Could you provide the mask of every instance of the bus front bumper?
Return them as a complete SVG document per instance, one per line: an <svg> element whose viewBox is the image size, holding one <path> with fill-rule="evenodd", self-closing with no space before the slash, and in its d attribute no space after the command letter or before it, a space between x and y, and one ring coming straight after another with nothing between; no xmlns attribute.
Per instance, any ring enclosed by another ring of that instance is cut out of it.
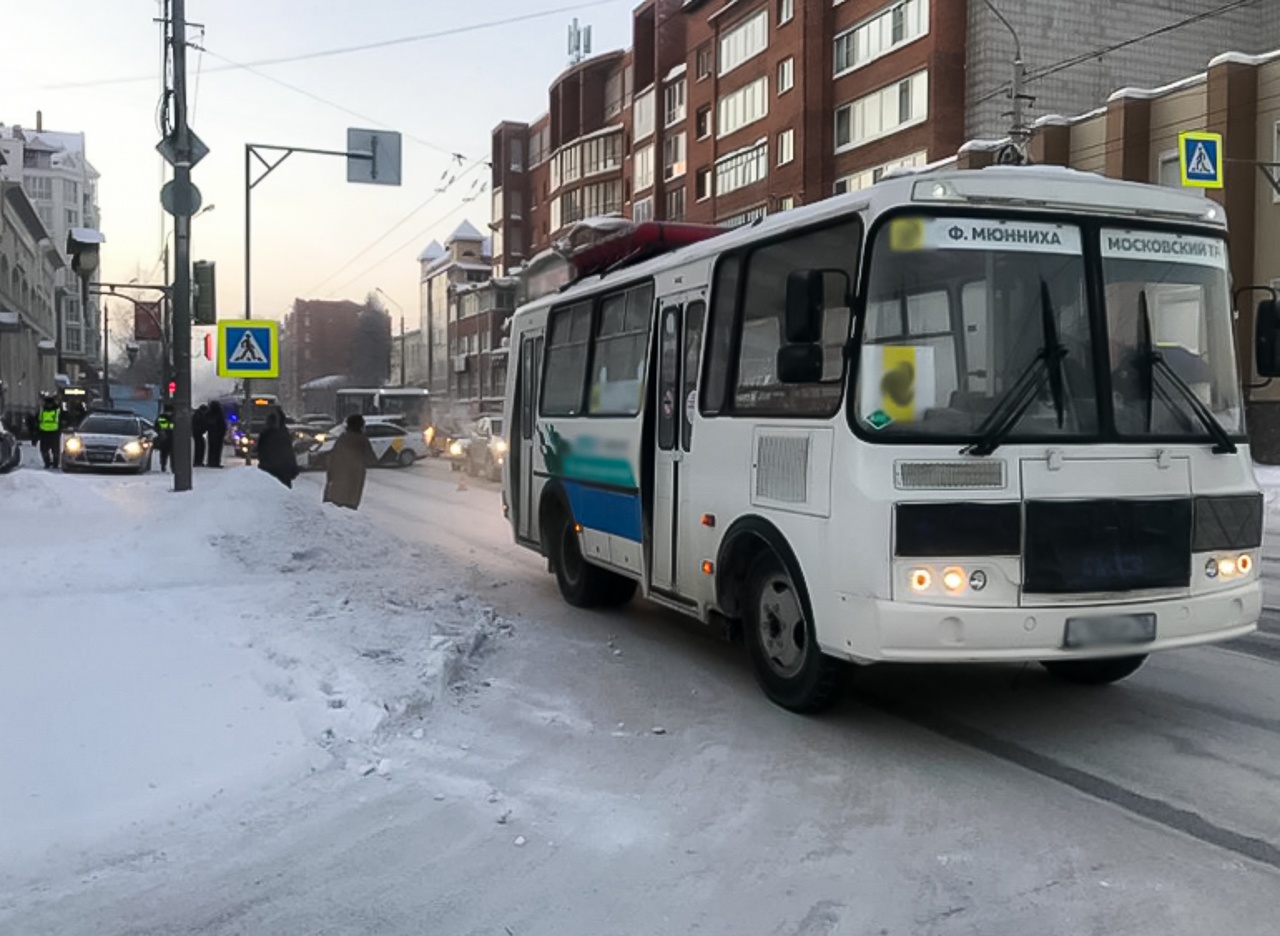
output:
<svg viewBox="0 0 1280 936"><path fill-rule="evenodd" d="M839 635L836 646L824 644L825 651L860 661L936 662L989 662L1092 658L1143 653L1229 640L1254 632L1262 610L1261 585L1256 580L1212 594L1119 604L999 608L899 602L843 594L839 596L847 633ZM1085 649L1067 649L1064 643L1068 618L1099 618L1113 615L1155 615L1155 639L1143 642L1096 645Z"/></svg>

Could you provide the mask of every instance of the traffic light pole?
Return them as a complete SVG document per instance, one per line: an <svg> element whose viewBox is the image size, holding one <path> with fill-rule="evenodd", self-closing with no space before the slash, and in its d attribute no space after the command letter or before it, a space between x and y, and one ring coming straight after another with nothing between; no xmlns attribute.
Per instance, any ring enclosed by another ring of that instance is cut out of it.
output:
<svg viewBox="0 0 1280 936"><path fill-rule="evenodd" d="M183 203L175 213L174 232L175 265L172 299L174 378L176 384L173 457L174 491L181 492L192 490L192 481L191 292L190 226L191 208L189 199L178 199ZM174 186L180 192L190 191L191 185L192 141L187 119L185 0L172 0L172 16L170 42L173 72L174 153Z"/></svg>

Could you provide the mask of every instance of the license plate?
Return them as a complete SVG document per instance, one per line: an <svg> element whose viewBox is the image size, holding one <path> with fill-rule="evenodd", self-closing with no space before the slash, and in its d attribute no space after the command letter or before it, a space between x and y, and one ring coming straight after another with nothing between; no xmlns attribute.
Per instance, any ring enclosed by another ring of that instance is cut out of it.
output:
<svg viewBox="0 0 1280 936"><path fill-rule="evenodd" d="M1153 612L1145 614L1115 615L1068 618L1065 625L1064 648L1077 649L1140 644L1154 641L1156 637L1156 616Z"/></svg>

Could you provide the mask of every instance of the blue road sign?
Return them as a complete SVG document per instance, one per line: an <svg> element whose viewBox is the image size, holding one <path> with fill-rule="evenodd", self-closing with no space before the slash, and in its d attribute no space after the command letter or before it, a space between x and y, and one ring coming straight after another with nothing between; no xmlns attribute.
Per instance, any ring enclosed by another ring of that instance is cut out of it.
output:
<svg viewBox="0 0 1280 936"><path fill-rule="evenodd" d="M278 323L271 320L230 320L218 322L219 336L218 377L242 377L275 378L279 376Z"/></svg>
<svg viewBox="0 0 1280 936"><path fill-rule="evenodd" d="M1184 132L1179 135L1179 151L1183 186L1210 188L1223 188L1222 136L1216 133Z"/></svg>

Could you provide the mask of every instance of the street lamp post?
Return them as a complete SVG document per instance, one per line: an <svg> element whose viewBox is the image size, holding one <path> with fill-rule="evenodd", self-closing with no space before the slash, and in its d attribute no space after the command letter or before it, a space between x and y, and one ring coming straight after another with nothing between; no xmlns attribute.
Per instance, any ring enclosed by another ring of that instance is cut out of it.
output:
<svg viewBox="0 0 1280 936"><path fill-rule="evenodd" d="M79 276L81 288L82 313L87 316L90 296L89 283L99 264L99 246L105 242L105 238L100 231L90 228L70 228L67 237L67 252L71 258L72 269ZM104 338L102 384L103 403L110 407L111 402L107 367L109 329L107 317L104 313Z"/></svg>
<svg viewBox="0 0 1280 936"><path fill-rule="evenodd" d="M375 287L375 291L393 304L400 312L400 377L399 384L402 388L406 386L406 363L407 351L405 343L405 315L403 307L380 287Z"/></svg>

